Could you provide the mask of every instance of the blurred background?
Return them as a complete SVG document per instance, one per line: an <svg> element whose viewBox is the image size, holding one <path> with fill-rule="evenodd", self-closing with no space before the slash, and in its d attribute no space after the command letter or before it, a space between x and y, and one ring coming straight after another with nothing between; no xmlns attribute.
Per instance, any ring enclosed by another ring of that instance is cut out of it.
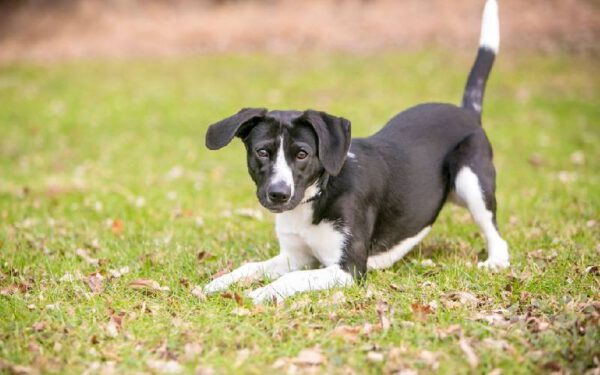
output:
<svg viewBox="0 0 600 375"><path fill-rule="evenodd" d="M236 141L215 153L204 148L205 128L245 107L322 110L351 120L353 137L370 135L401 110L425 101L459 103L477 48L484 0L216 0L132 1L0 0L0 373L167 373L185 366L188 373L209 374L203 367L225 370L213 373L273 373L275 361L318 344L330 358L327 373L383 373L383 362L370 362L365 348L408 347L401 369L415 368L421 373L500 373L582 373L598 364L598 308L576 301L598 300L600 245L600 0L500 0L501 47L487 86L483 109L483 124L493 146L497 170L498 226L511 247L511 270L501 274L479 273L474 265L485 257L485 243L467 211L450 205L441 214L428 238L391 271L369 273L367 287L348 292L333 318L331 305L316 303L324 294L310 294L311 303L257 311L234 295L205 299L197 291L213 277L248 261L265 260L280 249L273 231L273 216L259 206L245 164L243 143ZM387 333L362 335L358 342L337 340L333 331L339 322L360 326L379 321L379 300L386 300L398 323ZM480 356L480 368L470 368L455 338L442 339L438 327L459 325ZM453 310L445 307L446 292L468 290L482 298ZM482 311L507 311L507 328L480 322ZM437 301L440 307L423 323L410 307ZM421 349L441 363L429 372L419 360ZM499 345L483 345L490 334L507 342ZM144 283L153 290L134 290Z"/></svg>
<svg viewBox="0 0 600 375"><path fill-rule="evenodd" d="M170 1L114 0L104 1L82 0L1 0L0 5L0 62L24 59L58 59L78 57L175 56L232 51L264 51L280 53L302 50L319 50L361 53L395 49L404 50L435 46L451 49L472 49L478 37L475 25L479 25L483 1L463 0L301 0L176 0ZM596 0L501 0L502 51L566 52L597 55L600 50L600 2Z"/></svg>

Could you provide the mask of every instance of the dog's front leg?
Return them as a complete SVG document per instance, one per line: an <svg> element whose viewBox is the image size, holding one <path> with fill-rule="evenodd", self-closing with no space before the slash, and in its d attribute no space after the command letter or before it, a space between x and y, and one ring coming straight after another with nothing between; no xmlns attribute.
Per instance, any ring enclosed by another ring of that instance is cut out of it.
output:
<svg viewBox="0 0 600 375"><path fill-rule="evenodd" d="M291 272L283 276L274 282L264 287L254 290L248 294L255 304L273 300L280 301L299 292L329 289L338 286L349 286L354 283L354 279L351 274L341 269L340 265L334 265L320 269Z"/></svg>
<svg viewBox="0 0 600 375"><path fill-rule="evenodd" d="M276 279L289 272L298 270L313 263L314 259L308 252L306 246L291 235L279 235L280 249L280 254L268 260L261 262L253 262L245 264L231 272L217 278L208 284L203 289L205 293L215 293L226 289L232 284L242 280L257 280L264 276L270 279Z"/></svg>

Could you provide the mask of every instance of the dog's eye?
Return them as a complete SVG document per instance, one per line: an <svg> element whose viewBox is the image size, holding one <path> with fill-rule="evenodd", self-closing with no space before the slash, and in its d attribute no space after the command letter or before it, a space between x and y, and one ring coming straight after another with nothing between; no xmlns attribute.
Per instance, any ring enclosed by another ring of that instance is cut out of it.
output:
<svg viewBox="0 0 600 375"><path fill-rule="evenodd" d="M260 158L268 158L269 156L269 152L267 150L263 149L260 149L256 151L257 156Z"/></svg>
<svg viewBox="0 0 600 375"><path fill-rule="evenodd" d="M300 160L306 159L306 158L308 155L309 154L305 151L302 150L300 151L296 154L296 158Z"/></svg>

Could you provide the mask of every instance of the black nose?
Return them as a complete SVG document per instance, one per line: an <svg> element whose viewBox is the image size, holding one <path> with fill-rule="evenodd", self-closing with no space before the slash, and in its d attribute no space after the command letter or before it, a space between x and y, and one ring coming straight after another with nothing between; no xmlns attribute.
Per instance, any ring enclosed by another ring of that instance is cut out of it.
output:
<svg viewBox="0 0 600 375"><path fill-rule="evenodd" d="M285 183L281 182L269 186L268 190L268 194L269 200L273 203L283 203L287 202L290 198L291 192L291 187Z"/></svg>

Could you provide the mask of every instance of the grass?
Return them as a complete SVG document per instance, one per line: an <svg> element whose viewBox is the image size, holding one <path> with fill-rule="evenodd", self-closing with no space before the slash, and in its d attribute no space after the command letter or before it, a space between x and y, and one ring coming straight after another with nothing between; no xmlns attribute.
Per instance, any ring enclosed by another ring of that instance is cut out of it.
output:
<svg viewBox="0 0 600 375"><path fill-rule="evenodd" d="M0 369L68 373L115 371L121 372L178 370L253 373L311 370L347 373L376 373L412 369L421 373L486 373L498 368L505 373L536 373L559 370L577 373L598 365L600 224L600 70L595 61L565 56L501 56L491 77L484 105L484 125L495 149L498 176L499 225L511 247L512 269L494 275L475 268L477 258L484 258L484 243L466 211L448 206L424 243L390 270L370 273L365 284L345 290L310 293L291 298L282 305L254 308L248 300L222 297L197 298L191 291L222 269L273 256L278 251L271 214L260 221L235 214L239 208L259 209L239 141L217 153L203 148L206 126L248 105L275 108L317 108L350 118L355 136L369 135L399 110L423 101L459 101L472 56L431 51L421 53L362 56L331 55L285 56L212 56L174 60L84 61L47 64L19 64L0 66L0 365ZM139 278L155 280L170 291L132 290L130 282ZM314 367L293 360L303 348L317 355ZM103 290L94 294L87 279L97 272L103 275ZM378 308L391 323L389 331L379 327ZM461 345L473 351L479 363L470 363ZM113 278L109 272L127 266L130 272ZM454 302L456 291L467 292L464 303ZM232 288L240 296L249 286ZM83 248L92 260L76 255Z"/></svg>

